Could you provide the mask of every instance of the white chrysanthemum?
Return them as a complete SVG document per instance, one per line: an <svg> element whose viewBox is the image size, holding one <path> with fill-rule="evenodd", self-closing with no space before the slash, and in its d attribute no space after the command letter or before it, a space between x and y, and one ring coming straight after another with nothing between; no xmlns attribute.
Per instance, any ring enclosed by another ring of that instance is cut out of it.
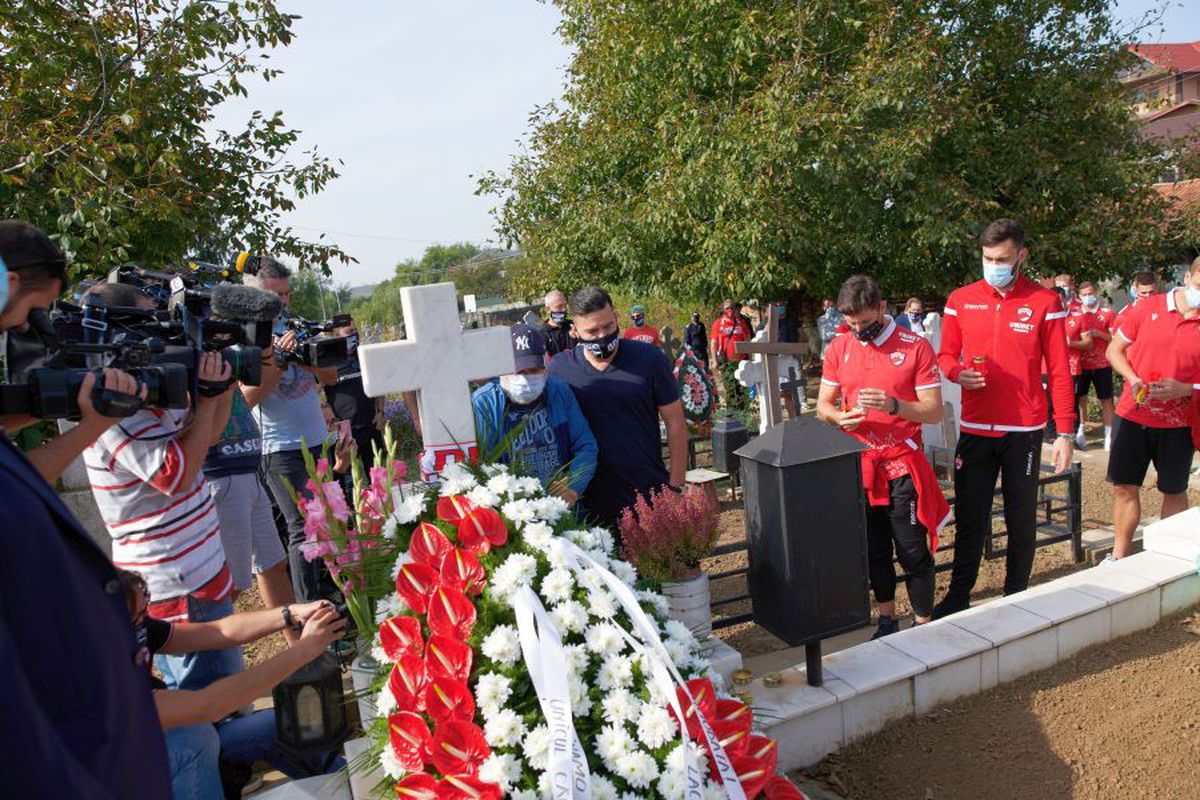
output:
<svg viewBox="0 0 1200 800"><path fill-rule="evenodd" d="M555 603L561 603L570 600L574 587L574 581L569 571L561 568L555 568L550 571L542 581L541 586L541 594L548 601Z"/></svg>
<svg viewBox="0 0 1200 800"><path fill-rule="evenodd" d="M600 548L607 554L611 554L614 549L614 540L612 534L608 529L601 527L595 527L589 530L595 536Z"/></svg>
<svg viewBox="0 0 1200 800"><path fill-rule="evenodd" d="M386 717L390 715L397 709L398 705L395 697L391 690L389 685L385 683L376 696L374 704L378 714L382 717Z"/></svg>
<svg viewBox="0 0 1200 800"><path fill-rule="evenodd" d="M664 630L669 637L677 639L685 643L692 644L696 642L695 637L690 628L681 622L675 619L668 619L664 625Z"/></svg>
<svg viewBox="0 0 1200 800"><path fill-rule="evenodd" d="M387 619L400 614L407 610L407 604L398 593L391 593L380 600L376 608L375 620L377 625L381 625Z"/></svg>
<svg viewBox="0 0 1200 800"><path fill-rule="evenodd" d="M514 494L522 494L534 496L540 495L545 491L539 479L528 476L517 478L513 491Z"/></svg>
<svg viewBox="0 0 1200 800"><path fill-rule="evenodd" d="M596 654L605 655L621 653L627 645L621 631L612 623L599 623L591 626L586 633L586 645L588 650Z"/></svg>
<svg viewBox="0 0 1200 800"><path fill-rule="evenodd" d="M544 522L533 522L525 525L523 529L523 537L527 546L543 553L547 552L555 538L553 528Z"/></svg>
<svg viewBox="0 0 1200 800"><path fill-rule="evenodd" d="M396 505L391 519L395 519L400 524L410 524L419 520L424 512L425 504L425 496L423 492L418 492L412 494Z"/></svg>
<svg viewBox="0 0 1200 800"><path fill-rule="evenodd" d="M597 754L608 764L610 771L616 772L615 763L618 758L631 751L634 747L634 741L624 727L612 724L603 726L595 738L595 742Z"/></svg>
<svg viewBox="0 0 1200 800"><path fill-rule="evenodd" d="M391 568L391 576L394 582L400 571L403 566L414 561L406 550L405 552L399 554Z"/></svg>
<svg viewBox="0 0 1200 800"><path fill-rule="evenodd" d="M495 712L503 708L510 698L512 693L511 681L508 677L498 673L481 673L478 678L475 689L475 697L477 705L485 715Z"/></svg>
<svg viewBox="0 0 1200 800"><path fill-rule="evenodd" d="M633 679L633 659L619 655L606 657L597 674L597 684L601 689L609 691L630 686Z"/></svg>
<svg viewBox="0 0 1200 800"><path fill-rule="evenodd" d="M482 468L484 473L490 477L500 474L508 474L509 470L508 465L500 462L491 462L493 463L484 464Z"/></svg>
<svg viewBox="0 0 1200 800"><path fill-rule="evenodd" d="M662 773L657 784L658 793L663 797L673 798L674 797L685 797L687 785L686 780L682 775L671 771L667 771Z"/></svg>
<svg viewBox="0 0 1200 800"><path fill-rule="evenodd" d="M511 795L511 800L543 800L542 795L538 792L534 790L524 789L515 791Z"/></svg>
<svg viewBox="0 0 1200 800"><path fill-rule="evenodd" d="M467 492L467 499L478 506L492 508L500 504L500 496L487 486L479 485Z"/></svg>
<svg viewBox="0 0 1200 800"><path fill-rule="evenodd" d="M508 747L518 745L528 732L527 728L519 715L511 709L501 709L489 717L485 724L484 730L486 742L493 747Z"/></svg>
<svg viewBox="0 0 1200 800"><path fill-rule="evenodd" d="M391 661L383 648L377 632L372 639L370 653L371 658L378 664L385 664Z"/></svg>
<svg viewBox="0 0 1200 800"><path fill-rule="evenodd" d="M453 462L446 466L441 472L442 483L441 488L441 495L445 497L465 494L477 485L475 477L466 466L458 462Z"/></svg>
<svg viewBox="0 0 1200 800"><path fill-rule="evenodd" d="M669 604L666 598L660 594L654 592L642 590L635 593L638 600L644 607L649 606L652 614L658 617L663 617L667 616L669 609Z"/></svg>
<svg viewBox="0 0 1200 800"><path fill-rule="evenodd" d="M545 770L549 763L549 745L550 739L548 730L545 725L539 725L531 730L525 738L523 748L526 759L530 766L536 770Z"/></svg>
<svg viewBox="0 0 1200 800"><path fill-rule="evenodd" d="M512 493L516 485L516 479L510 474L506 472L501 472L490 477L486 485L489 490L498 495L507 495Z"/></svg>
<svg viewBox="0 0 1200 800"><path fill-rule="evenodd" d="M582 676L588 667L589 659L588 653L584 646L580 644L566 644L563 648L567 671L568 675Z"/></svg>
<svg viewBox="0 0 1200 800"><path fill-rule="evenodd" d="M703 800L727 800L728 795L723 786L719 781L716 782L709 780L705 785L703 792Z"/></svg>
<svg viewBox="0 0 1200 800"><path fill-rule="evenodd" d="M607 779L594 773L590 775L591 792L592 800L618 800L617 788Z"/></svg>
<svg viewBox="0 0 1200 800"><path fill-rule="evenodd" d="M639 741L652 749L656 749L664 745L674 737L678 729L675 721L671 714L665 707L653 705L649 703L642 703L637 724L637 732Z"/></svg>
<svg viewBox="0 0 1200 800"><path fill-rule="evenodd" d="M658 778L659 772L658 765L653 756L644 751L638 750L623 754L616 759L616 772L632 786L641 789L649 787L652 782Z"/></svg>
<svg viewBox="0 0 1200 800"><path fill-rule="evenodd" d="M627 723L634 723L639 719L642 703L640 699L627 689L619 689L608 694L604 699L602 712L606 721L616 724Z"/></svg>
<svg viewBox="0 0 1200 800"><path fill-rule="evenodd" d="M394 515L389 515L382 528L381 535L384 539L390 540L395 539L398 531L398 521Z"/></svg>
<svg viewBox="0 0 1200 800"><path fill-rule="evenodd" d="M611 619L617 614L617 606L616 602L610 593L604 590L590 591L587 596L589 612L595 617L602 619Z"/></svg>
<svg viewBox="0 0 1200 800"><path fill-rule="evenodd" d="M637 575L636 570L629 562L617 559L609 559L609 568L612 573L626 585L633 586L637 580Z"/></svg>
<svg viewBox="0 0 1200 800"><path fill-rule="evenodd" d="M507 603L519 588L530 585L536 576L537 562L535 558L527 554L521 553L512 553L493 571L490 583L490 590L493 598L500 602Z"/></svg>
<svg viewBox="0 0 1200 800"><path fill-rule="evenodd" d="M515 664L521 657L520 642L518 632L512 625L498 625L481 641L481 651L484 656L493 661L504 664Z"/></svg>
<svg viewBox="0 0 1200 800"><path fill-rule="evenodd" d="M572 716L578 718L583 718L590 715L592 708L592 700L585 683L581 680L574 680L569 687L569 693L572 706Z"/></svg>
<svg viewBox="0 0 1200 800"><path fill-rule="evenodd" d="M498 785L506 795L522 775L523 765L520 758L511 754L503 754L492 752L481 764L477 775L481 781Z"/></svg>
<svg viewBox="0 0 1200 800"><path fill-rule="evenodd" d="M522 526L527 523L535 521L537 517L536 512L536 508L533 501L525 499L515 499L502 504L501 511L505 517Z"/></svg>
<svg viewBox="0 0 1200 800"><path fill-rule="evenodd" d="M380 755L379 763L383 771L391 778L397 780L401 779L407 772L400 763L391 745L387 743L383 748Z"/></svg>
<svg viewBox="0 0 1200 800"><path fill-rule="evenodd" d="M555 523L570 511L570 506L561 498L554 496L545 496L537 499L533 501L536 517L549 523Z"/></svg>
<svg viewBox="0 0 1200 800"><path fill-rule="evenodd" d="M551 615L560 631L568 631L576 633L583 633L588 624L587 612L578 601L570 600L552 607Z"/></svg>
<svg viewBox="0 0 1200 800"><path fill-rule="evenodd" d="M714 686L714 690L718 693L724 694L728 688L726 680L724 676L709 664L705 673L705 677L707 677ZM703 662L704 658L698 654L697 660Z"/></svg>
<svg viewBox="0 0 1200 800"><path fill-rule="evenodd" d="M663 641L663 645L671 661L675 664L677 668L686 668L690 666L693 659L693 652L690 646L674 638L668 638Z"/></svg>
<svg viewBox="0 0 1200 800"><path fill-rule="evenodd" d="M564 532L563 537L585 550L594 548L596 544L595 538L590 531L582 529L575 529Z"/></svg>

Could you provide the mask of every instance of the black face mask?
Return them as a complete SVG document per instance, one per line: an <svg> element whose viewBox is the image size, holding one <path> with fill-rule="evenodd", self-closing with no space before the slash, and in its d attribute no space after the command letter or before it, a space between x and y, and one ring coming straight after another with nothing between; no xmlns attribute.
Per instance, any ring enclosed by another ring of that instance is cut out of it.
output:
<svg viewBox="0 0 1200 800"><path fill-rule="evenodd" d="M557 325L563 323L566 319L566 312L558 311L551 311L549 314L549 319Z"/></svg>
<svg viewBox="0 0 1200 800"><path fill-rule="evenodd" d="M695 313L692 317L692 322L696 324L700 324L700 315Z"/></svg>
<svg viewBox="0 0 1200 800"><path fill-rule="evenodd" d="M632 320L635 325L639 326L643 325L645 317L641 315L633 315Z"/></svg>
<svg viewBox="0 0 1200 800"><path fill-rule="evenodd" d="M619 341L619 333L615 331L597 339L587 340L580 340L580 344L590 353L595 357L605 361L610 358L615 354Z"/></svg>
<svg viewBox="0 0 1200 800"><path fill-rule="evenodd" d="M875 340L883 330L884 326L883 318L881 318L853 332L861 342L869 342Z"/></svg>

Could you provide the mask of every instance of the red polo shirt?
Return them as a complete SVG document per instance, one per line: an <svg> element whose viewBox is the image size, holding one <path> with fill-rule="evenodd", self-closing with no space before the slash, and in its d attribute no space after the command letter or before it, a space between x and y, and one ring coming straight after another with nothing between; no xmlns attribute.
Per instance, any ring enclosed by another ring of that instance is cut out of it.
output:
<svg viewBox="0 0 1200 800"><path fill-rule="evenodd" d="M718 353L723 353L726 359L730 361L738 361L746 359L748 355L736 353L736 343L740 341L750 341L753 335L750 325L738 314L731 312L723 312L714 322L711 327L711 339Z"/></svg>
<svg viewBox="0 0 1200 800"><path fill-rule="evenodd" d="M1082 358L1082 368L1086 370L1103 369L1110 367L1106 354L1109 341L1096 338L1090 351L1084 352ZM1115 331L1114 322L1117 314L1110 308L1099 308L1090 314L1093 318L1094 329L1111 334Z"/></svg>
<svg viewBox="0 0 1200 800"><path fill-rule="evenodd" d="M1200 390L1200 316L1186 318L1176 306L1174 290L1147 298L1137 304L1136 308L1122 319L1117 334L1130 344L1125 353L1135 374L1146 384L1168 377L1191 384ZM1148 401L1140 406L1135 403L1128 380L1116 410L1122 418L1153 428L1169 428L1186 427L1190 425L1189 408L1191 397L1168 401Z"/></svg>
<svg viewBox="0 0 1200 800"><path fill-rule="evenodd" d="M658 330L648 325L643 325L639 326L630 326L625 329L621 338L638 341L658 347L660 346L660 336Z"/></svg>
<svg viewBox="0 0 1200 800"><path fill-rule="evenodd" d="M1085 332L1098 329L1099 323L1094 314L1088 313L1079 308L1070 309L1064 324L1068 343L1079 342ZM1068 347L1068 363L1071 376L1079 376L1085 368L1084 364L1085 354L1092 350L1084 351Z"/></svg>
<svg viewBox="0 0 1200 800"><path fill-rule="evenodd" d="M826 350L821 382L841 389L844 408L856 406L859 391L864 388L880 389L902 401L913 402L917 400L917 391L941 387L941 376L932 347L926 339L896 325L891 319L885 329L874 341L865 344L852 335L837 336ZM919 447L921 424L873 409L867 409L865 421L848 434L874 449L887 449L912 441Z"/></svg>
<svg viewBox="0 0 1200 800"><path fill-rule="evenodd" d="M947 300L938 364L950 380L957 381L960 372L977 356L985 357L986 387L976 390L963 389L961 427L965 433L998 438L1008 432L1041 430L1047 422L1047 404L1041 381L1043 357L1050 382L1058 431L1074 430L1074 388L1069 370L1064 321L1067 315L1056 292L1043 288L1021 275L1011 289L1003 294L981 280L955 290Z"/></svg>

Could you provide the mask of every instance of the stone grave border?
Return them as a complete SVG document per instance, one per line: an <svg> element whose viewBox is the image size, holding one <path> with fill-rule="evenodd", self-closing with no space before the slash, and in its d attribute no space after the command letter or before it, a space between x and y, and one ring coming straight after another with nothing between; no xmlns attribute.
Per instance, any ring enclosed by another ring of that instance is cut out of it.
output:
<svg viewBox="0 0 1200 800"><path fill-rule="evenodd" d="M782 683L765 687L761 677L739 690L751 693L756 721L762 720L762 732L778 742L780 771L810 766L825 756L904 717L925 714L948 702L978 693L1065 660L1087 647L1154 626L1161 618L1200 604L1200 507L1146 527L1143 553L1086 569L1005 598L1000 598L945 619L824 656L824 685L808 687L803 665L781 671Z"/></svg>

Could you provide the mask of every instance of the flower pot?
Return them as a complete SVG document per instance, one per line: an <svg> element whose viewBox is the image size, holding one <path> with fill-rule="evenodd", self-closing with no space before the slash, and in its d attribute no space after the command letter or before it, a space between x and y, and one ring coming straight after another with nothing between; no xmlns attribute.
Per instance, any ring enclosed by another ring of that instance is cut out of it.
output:
<svg viewBox="0 0 1200 800"><path fill-rule="evenodd" d="M375 704L375 699L370 692L371 685L375 678L380 665L370 655L369 646L359 648L359 655L354 658L349 668L361 723L365 730L378 715Z"/></svg>
<svg viewBox="0 0 1200 800"><path fill-rule="evenodd" d="M688 627L699 640L709 637L712 632L711 602L708 576L702 572L696 577L680 582L662 582L662 593L668 601L668 615Z"/></svg>

